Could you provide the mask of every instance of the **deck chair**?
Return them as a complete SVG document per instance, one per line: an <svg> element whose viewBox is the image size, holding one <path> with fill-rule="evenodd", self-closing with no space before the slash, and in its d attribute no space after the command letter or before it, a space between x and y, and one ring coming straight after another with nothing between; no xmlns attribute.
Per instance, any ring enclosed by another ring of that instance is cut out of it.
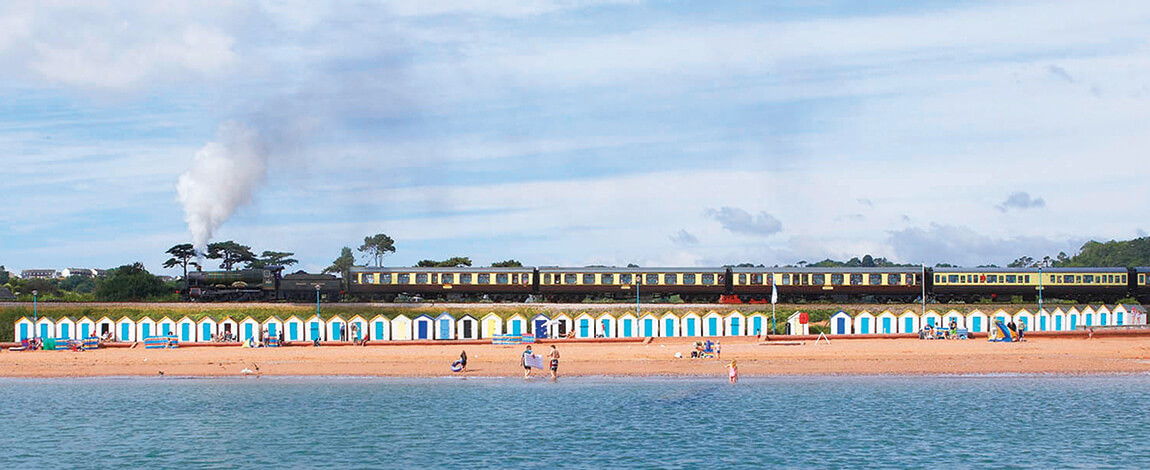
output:
<svg viewBox="0 0 1150 470"><path fill-rule="evenodd" d="M10 347L8 351L26 351L31 350L30 340L26 339L23 339L20 346L16 347Z"/></svg>

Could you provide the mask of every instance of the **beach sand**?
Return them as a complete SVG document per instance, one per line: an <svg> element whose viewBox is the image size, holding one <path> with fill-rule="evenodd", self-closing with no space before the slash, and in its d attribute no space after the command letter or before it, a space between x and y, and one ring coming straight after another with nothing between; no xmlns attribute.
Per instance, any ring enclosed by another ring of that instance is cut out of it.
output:
<svg viewBox="0 0 1150 470"><path fill-rule="evenodd" d="M562 355L560 375L653 376L705 376L726 377L726 363L737 359L741 376L798 375L893 375L1018 373L1029 374L1097 374L1150 372L1150 337L1034 337L1023 343L990 343L984 340L842 339L816 345L813 341L760 343L754 337L722 338L722 359L689 359L694 339L656 338L649 343L555 343ZM162 372L166 376L235 376L257 364L262 375L433 376L460 376L449 371L450 364L465 349L469 357L468 376L518 376L524 372L518 363L523 346L438 344L422 345L292 347L253 349L234 347L189 347L171 350L112 348L82 352L41 351L33 352L0 352L0 377L156 376ZM536 354L547 354L550 344L534 344ZM547 371L534 370L532 375L545 376ZM684 359L674 359L675 352L683 353Z"/></svg>

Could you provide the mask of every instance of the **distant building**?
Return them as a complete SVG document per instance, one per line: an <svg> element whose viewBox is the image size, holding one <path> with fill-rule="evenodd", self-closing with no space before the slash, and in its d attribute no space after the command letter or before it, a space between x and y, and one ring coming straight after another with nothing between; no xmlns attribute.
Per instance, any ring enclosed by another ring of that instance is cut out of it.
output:
<svg viewBox="0 0 1150 470"><path fill-rule="evenodd" d="M0 287L0 300L15 300L16 298L8 287Z"/></svg>
<svg viewBox="0 0 1150 470"><path fill-rule="evenodd" d="M103 276L107 270L102 269L80 268L67 268L61 272L61 277L67 278L73 276L79 276L89 278Z"/></svg>
<svg viewBox="0 0 1150 470"><path fill-rule="evenodd" d="M59 273L53 269L27 269L21 271L20 277L24 279L51 279L59 277Z"/></svg>

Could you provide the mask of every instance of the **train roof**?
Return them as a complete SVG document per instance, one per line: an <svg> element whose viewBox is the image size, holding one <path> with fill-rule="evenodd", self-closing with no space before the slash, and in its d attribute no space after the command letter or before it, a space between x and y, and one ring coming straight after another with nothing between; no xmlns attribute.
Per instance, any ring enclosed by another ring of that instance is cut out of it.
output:
<svg viewBox="0 0 1150 470"><path fill-rule="evenodd" d="M385 267L381 268L373 267L352 267L349 272L356 273L461 273L459 272L468 273L497 273L504 272L509 273L532 272L534 268L526 266L524 267L510 267L506 268L502 267Z"/></svg>
<svg viewBox="0 0 1150 470"><path fill-rule="evenodd" d="M580 268L570 267L539 267L540 272L559 273L623 273L634 274L657 273L720 273L726 270L722 267L715 267L711 268L703 267L651 267L647 268L639 267L606 267L599 266L595 267L584 267Z"/></svg>
<svg viewBox="0 0 1150 470"><path fill-rule="evenodd" d="M731 272L740 273L765 273L769 272L774 273L922 273L922 267L808 267L733 267Z"/></svg>
<svg viewBox="0 0 1150 470"><path fill-rule="evenodd" d="M1127 268L1100 267L1044 268L960 268L949 267L945 268L933 268L933 272L940 273L966 273L970 272L985 273L1032 273L1036 274L1040 271L1048 273L1127 273Z"/></svg>

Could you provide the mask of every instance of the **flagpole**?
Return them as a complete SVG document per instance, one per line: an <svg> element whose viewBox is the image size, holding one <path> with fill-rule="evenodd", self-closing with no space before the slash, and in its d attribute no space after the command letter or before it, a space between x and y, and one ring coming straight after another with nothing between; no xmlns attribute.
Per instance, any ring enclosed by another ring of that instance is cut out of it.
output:
<svg viewBox="0 0 1150 470"><path fill-rule="evenodd" d="M777 331L776 316L777 290L776 285L774 281L773 273L770 275L771 279L772 293L771 297L772 305L772 334Z"/></svg>

